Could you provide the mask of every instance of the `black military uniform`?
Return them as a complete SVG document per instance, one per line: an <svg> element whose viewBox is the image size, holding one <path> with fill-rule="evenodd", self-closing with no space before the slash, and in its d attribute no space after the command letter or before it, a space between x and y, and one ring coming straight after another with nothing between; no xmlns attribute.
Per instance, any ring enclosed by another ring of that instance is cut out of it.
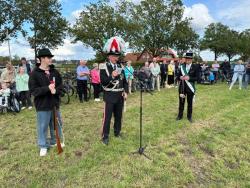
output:
<svg viewBox="0 0 250 188"><path fill-rule="evenodd" d="M102 140L104 144L108 144L108 141L110 129L110 123L112 116L113 113L114 115L114 135L118 137L119 136L120 136L122 116L124 101L123 93L125 92L128 93L128 85L126 80L124 71L121 66L120 64L114 64L110 62L108 62L100 65L100 78L104 93L104 102L105 102L103 118L102 136ZM120 74L116 77L112 77L112 72L115 70L119 70L117 69L122 70Z"/></svg>
<svg viewBox="0 0 250 188"><path fill-rule="evenodd" d="M177 75L177 79L179 82L179 111L178 115L176 119L179 120L180 120L183 118L183 114L185 102L185 98L187 98L188 107L187 108L187 117L190 122L192 122L193 100L195 93L195 88L194 84L196 80L197 82L199 77L198 67L194 64L189 64L185 63L180 66L179 74ZM189 53L191 52L187 53L186 52L185 58L192 59L193 55L193 53ZM188 76L189 78L189 80L188 81L184 80L181 80L181 76Z"/></svg>

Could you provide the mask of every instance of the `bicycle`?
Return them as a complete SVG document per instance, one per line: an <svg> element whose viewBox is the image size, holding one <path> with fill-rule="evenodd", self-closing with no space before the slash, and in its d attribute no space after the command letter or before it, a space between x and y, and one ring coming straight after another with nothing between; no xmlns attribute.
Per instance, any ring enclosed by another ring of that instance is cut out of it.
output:
<svg viewBox="0 0 250 188"><path fill-rule="evenodd" d="M62 74L63 81L63 85L62 92L60 98L61 103L64 104L69 104L70 102L70 97L74 95L75 94L74 79L74 73L70 72L69 72Z"/></svg>
<svg viewBox="0 0 250 188"><path fill-rule="evenodd" d="M75 92L75 89L73 85L74 84L72 80L73 80L72 78L72 74L70 73L66 73L62 76L63 80L63 87L65 90L69 95L69 96L73 96Z"/></svg>
<svg viewBox="0 0 250 188"><path fill-rule="evenodd" d="M64 88L63 87L62 92L60 96L60 99L61 103L65 104L69 104L70 102L70 97L68 91Z"/></svg>

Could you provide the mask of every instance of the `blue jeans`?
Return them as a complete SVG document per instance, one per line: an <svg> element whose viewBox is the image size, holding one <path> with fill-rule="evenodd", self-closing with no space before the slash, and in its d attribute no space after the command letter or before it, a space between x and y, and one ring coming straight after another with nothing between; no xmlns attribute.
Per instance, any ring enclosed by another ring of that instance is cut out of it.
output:
<svg viewBox="0 0 250 188"><path fill-rule="evenodd" d="M47 136L48 128L50 124L52 115L52 111L38 111L37 114L37 128L38 140L38 144L40 148L49 148L49 144L45 141L47 141Z"/></svg>
<svg viewBox="0 0 250 188"><path fill-rule="evenodd" d="M52 145L56 144L56 140L54 126L54 122L53 118L55 117L51 116L50 124L49 124L51 139L50 144ZM61 114L59 110L55 111L57 112L58 122L58 128L60 140L62 142L64 142L63 138L62 127L62 121Z"/></svg>
<svg viewBox="0 0 250 188"><path fill-rule="evenodd" d="M239 88L243 87L242 86L242 84L243 74L238 73L234 73L232 79L232 81L230 87L231 89L237 80L238 78L239 82Z"/></svg>

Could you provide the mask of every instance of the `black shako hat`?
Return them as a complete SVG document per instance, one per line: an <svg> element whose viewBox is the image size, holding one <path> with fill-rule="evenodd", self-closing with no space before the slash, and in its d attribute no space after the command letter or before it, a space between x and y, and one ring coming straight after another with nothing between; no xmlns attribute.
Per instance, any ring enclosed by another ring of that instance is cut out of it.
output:
<svg viewBox="0 0 250 188"><path fill-rule="evenodd" d="M183 56L184 58L193 59L193 52L189 51L185 53L184 54Z"/></svg>
<svg viewBox="0 0 250 188"><path fill-rule="evenodd" d="M38 52L37 56L38 58L43 57L52 57L55 55L52 55L51 51L47 48L42 48L44 49L40 49Z"/></svg>
<svg viewBox="0 0 250 188"><path fill-rule="evenodd" d="M117 51L111 51L106 55L110 55L119 56L121 55L121 52Z"/></svg>

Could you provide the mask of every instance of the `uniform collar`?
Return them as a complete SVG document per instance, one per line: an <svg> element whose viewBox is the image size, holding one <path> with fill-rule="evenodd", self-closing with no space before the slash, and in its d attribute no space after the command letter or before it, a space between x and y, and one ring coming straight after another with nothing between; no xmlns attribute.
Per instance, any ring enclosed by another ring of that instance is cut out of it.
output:
<svg viewBox="0 0 250 188"><path fill-rule="evenodd" d="M119 66L116 64L111 63L113 62L109 62L109 64L114 70L115 68L114 69L115 65L117 67Z"/></svg>

